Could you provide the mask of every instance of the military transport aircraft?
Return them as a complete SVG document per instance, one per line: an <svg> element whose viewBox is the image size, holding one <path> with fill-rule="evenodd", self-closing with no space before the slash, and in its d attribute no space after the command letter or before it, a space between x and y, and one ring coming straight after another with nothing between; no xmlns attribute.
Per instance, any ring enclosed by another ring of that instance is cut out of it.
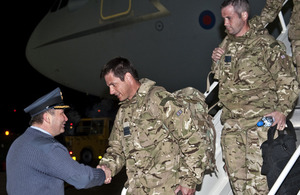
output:
<svg viewBox="0 0 300 195"><path fill-rule="evenodd" d="M85 93L101 96L106 89L104 82L99 80L99 73L102 66L111 59L117 56L123 56L133 61L141 77L147 77L166 87L170 92L187 86L195 87L201 91L205 91L207 73L210 71L212 50L219 44L224 36L223 20L220 14L220 1L216 0L207 1L191 0L187 2L178 0L145 0L141 1L135 0L57 0L35 29L28 42L26 50L26 55L29 62L34 68L47 77L61 84ZM260 14L265 1L257 0L250 0L253 15Z"/></svg>
<svg viewBox="0 0 300 195"><path fill-rule="evenodd" d="M211 66L211 54L213 50L222 41L224 34L223 20L220 14L220 0L192 0L186 1L176 0L57 0L35 29L30 38L26 50L26 55L29 62L37 71L49 78L63 85L82 92L102 97L108 90L104 81L99 78L100 69L109 60L117 56L122 56L131 60L139 72L140 76L149 78L171 91L190 86L197 88L202 92L206 91L207 76ZM224 171L220 143L220 134L222 127L219 120L220 111L215 115L214 122L217 132L216 160L218 168L218 172L205 176L203 184L196 194L232 194L228 180ZM249 0L251 7L251 15L259 15L265 3L261 0ZM289 47L286 25L283 29L279 28L273 31L278 36L282 32L279 38ZM288 7L283 19L288 18L291 11Z"/></svg>

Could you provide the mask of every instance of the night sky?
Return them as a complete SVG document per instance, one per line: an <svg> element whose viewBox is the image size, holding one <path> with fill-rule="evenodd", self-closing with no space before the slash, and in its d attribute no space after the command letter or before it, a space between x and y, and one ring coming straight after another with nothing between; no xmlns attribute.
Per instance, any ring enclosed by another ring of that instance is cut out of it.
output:
<svg viewBox="0 0 300 195"><path fill-rule="evenodd" d="M98 97L90 96L63 86L47 78L31 67L26 58L25 53L26 44L31 34L36 26L48 11L55 0L28 0L26 1L5 1L5 5L3 6L2 19L5 22L2 25L2 38L5 44L2 44L2 58L1 83L2 87L1 92L1 101L0 105L1 111L1 120L0 129L1 133L5 129L10 129L23 132L28 125L30 119L29 115L24 113L23 109L29 105L35 100L51 91L57 87L60 87L63 93L65 102L80 112L83 112L84 107L90 106L91 102L99 101Z"/></svg>

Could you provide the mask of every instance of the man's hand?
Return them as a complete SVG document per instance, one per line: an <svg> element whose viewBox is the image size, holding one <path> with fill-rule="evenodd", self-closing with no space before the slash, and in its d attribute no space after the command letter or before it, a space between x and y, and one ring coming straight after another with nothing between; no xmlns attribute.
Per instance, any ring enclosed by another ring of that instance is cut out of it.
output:
<svg viewBox="0 0 300 195"><path fill-rule="evenodd" d="M105 173L106 178L104 182L106 184L112 183L111 182L112 178L111 175L111 171L107 166L103 165L102 166L98 165L97 167L98 169L102 169Z"/></svg>
<svg viewBox="0 0 300 195"><path fill-rule="evenodd" d="M283 130L285 128L286 124L286 116L281 113L281 112L276 111L271 113L267 115L264 116L272 116L275 121L273 122L272 126L275 126L277 123L277 129L279 130Z"/></svg>
<svg viewBox="0 0 300 195"><path fill-rule="evenodd" d="M176 195L180 190L182 194L183 195L194 195L196 190L194 189L187 188L180 185L176 188L175 193Z"/></svg>
<svg viewBox="0 0 300 195"><path fill-rule="evenodd" d="M213 51L212 56L211 56L213 61L216 62L219 60L220 60L221 56L224 54L224 50L221 48L215 48Z"/></svg>

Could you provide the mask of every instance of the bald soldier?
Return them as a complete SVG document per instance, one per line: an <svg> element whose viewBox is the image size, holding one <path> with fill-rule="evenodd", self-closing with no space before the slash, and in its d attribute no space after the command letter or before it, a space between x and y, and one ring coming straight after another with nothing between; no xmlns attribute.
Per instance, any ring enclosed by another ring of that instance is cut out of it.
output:
<svg viewBox="0 0 300 195"><path fill-rule="evenodd" d="M249 20L249 10L250 8L248 0L225 0L221 6L221 12L226 30L227 35L219 47L214 49L212 56L213 63L212 68L215 79L219 80L219 93L220 105L223 109L221 121L224 126L222 133L221 141L224 158L233 192L236 194L267 194L268 190L267 181L265 176L261 175L262 157L260 146L267 138L267 133L268 127L257 127L256 124L263 116L271 116L276 120L272 125L277 125L279 130L284 130L287 115L292 111L299 93L297 80L291 58L286 54L284 46L269 35L259 17L255 17Z"/></svg>

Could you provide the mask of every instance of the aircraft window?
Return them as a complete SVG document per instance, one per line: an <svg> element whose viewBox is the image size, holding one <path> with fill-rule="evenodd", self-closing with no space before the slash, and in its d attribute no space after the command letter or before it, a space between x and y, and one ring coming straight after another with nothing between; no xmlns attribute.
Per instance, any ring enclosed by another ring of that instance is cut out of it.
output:
<svg viewBox="0 0 300 195"><path fill-rule="evenodd" d="M102 20L106 20L114 18L121 16L126 15L131 12L131 2L132 0L125 1L123 0L101 0L100 15Z"/></svg>

